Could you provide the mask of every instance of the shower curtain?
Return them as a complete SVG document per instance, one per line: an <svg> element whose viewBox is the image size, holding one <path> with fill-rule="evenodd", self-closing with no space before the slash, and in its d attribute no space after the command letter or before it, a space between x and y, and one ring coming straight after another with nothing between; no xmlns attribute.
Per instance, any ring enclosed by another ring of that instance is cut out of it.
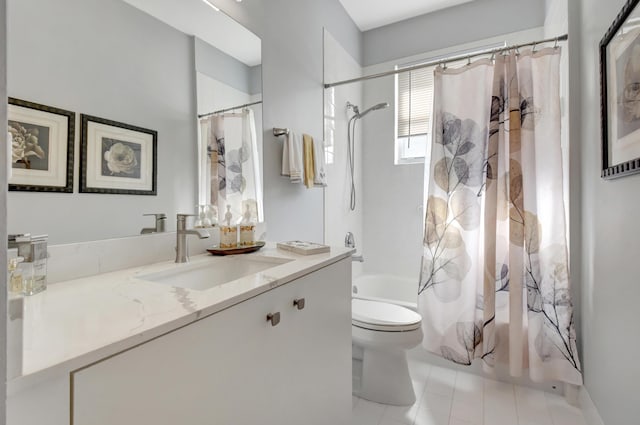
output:
<svg viewBox="0 0 640 425"><path fill-rule="evenodd" d="M215 115L201 120L201 134L204 139L202 145L206 147L208 159L207 177L206 181L210 182L209 202L217 207L219 219L224 217L227 205L231 206L234 222L239 222L248 209L253 221L263 221L263 200L260 168L254 115L252 110L246 108L241 114L234 113Z"/></svg>
<svg viewBox="0 0 640 425"><path fill-rule="evenodd" d="M533 381L554 380L581 385L582 377L576 346L573 312L569 288L568 255L563 198L559 94L559 48L497 55L495 61L481 60L458 69L437 68L435 72L433 141L430 167L425 167L425 180L428 184L423 253L419 290L419 308L423 318L424 348L458 364L470 365L477 357L489 371L499 363L508 364L511 375L520 376L526 367Z"/></svg>

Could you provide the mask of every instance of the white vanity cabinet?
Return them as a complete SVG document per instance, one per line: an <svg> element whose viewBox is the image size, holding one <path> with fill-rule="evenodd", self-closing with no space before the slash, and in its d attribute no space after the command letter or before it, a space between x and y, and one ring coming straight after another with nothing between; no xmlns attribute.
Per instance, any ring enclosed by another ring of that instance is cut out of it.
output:
<svg viewBox="0 0 640 425"><path fill-rule="evenodd" d="M350 289L351 263L347 258L129 350L72 372L69 377L69 415L59 424L86 425L226 425L349 424L351 415L351 334ZM268 314L279 313L280 322L274 326L267 318ZM300 309L293 301L304 299L304 307ZM48 416L47 424L58 425ZM20 425L31 422L15 422Z"/></svg>

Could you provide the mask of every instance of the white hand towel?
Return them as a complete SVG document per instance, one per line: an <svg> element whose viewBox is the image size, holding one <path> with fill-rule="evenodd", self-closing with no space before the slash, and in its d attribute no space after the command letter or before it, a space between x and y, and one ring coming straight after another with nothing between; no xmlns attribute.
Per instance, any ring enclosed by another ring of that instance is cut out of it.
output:
<svg viewBox="0 0 640 425"><path fill-rule="evenodd" d="M291 131L288 136L287 134L283 143L283 147L282 166L281 175L286 177L290 177L290 173L289 146L289 138L291 134Z"/></svg>
<svg viewBox="0 0 640 425"><path fill-rule="evenodd" d="M326 169L325 164L325 160L324 143L322 140L314 139L314 161L315 165L314 186L324 187L327 186Z"/></svg>
<svg viewBox="0 0 640 425"><path fill-rule="evenodd" d="M289 162L289 172L291 183L301 183L303 174L303 165L302 146L301 139L291 130L287 139L288 144Z"/></svg>

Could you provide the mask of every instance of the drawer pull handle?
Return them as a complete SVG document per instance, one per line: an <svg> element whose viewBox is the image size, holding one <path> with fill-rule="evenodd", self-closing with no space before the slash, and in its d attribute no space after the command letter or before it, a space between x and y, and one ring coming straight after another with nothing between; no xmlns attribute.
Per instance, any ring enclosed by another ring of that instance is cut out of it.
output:
<svg viewBox="0 0 640 425"><path fill-rule="evenodd" d="M277 313L271 313L267 315L267 321L272 323L270 324L273 326L274 326L278 325L280 322L280 312L275 312Z"/></svg>
<svg viewBox="0 0 640 425"><path fill-rule="evenodd" d="M300 310L304 309L305 305L305 298L301 298L297 299L294 299L293 304L299 310Z"/></svg>

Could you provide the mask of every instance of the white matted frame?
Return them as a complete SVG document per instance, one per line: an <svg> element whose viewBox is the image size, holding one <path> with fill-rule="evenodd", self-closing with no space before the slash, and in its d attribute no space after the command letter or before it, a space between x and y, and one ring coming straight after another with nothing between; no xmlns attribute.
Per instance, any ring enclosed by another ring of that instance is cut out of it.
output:
<svg viewBox="0 0 640 425"><path fill-rule="evenodd" d="M81 114L82 127L81 140L80 193L124 194L141 195L157 195L157 131L147 129L105 119Z"/></svg>
<svg viewBox="0 0 640 425"><path fill-rule="evenodd" d="M9 179L9 191L15 191L61 192L73 193L73 170L75 127L75 113L70 111L14 98L8 98L8 129L12 139L12 146L11 175Z"/></svg>

